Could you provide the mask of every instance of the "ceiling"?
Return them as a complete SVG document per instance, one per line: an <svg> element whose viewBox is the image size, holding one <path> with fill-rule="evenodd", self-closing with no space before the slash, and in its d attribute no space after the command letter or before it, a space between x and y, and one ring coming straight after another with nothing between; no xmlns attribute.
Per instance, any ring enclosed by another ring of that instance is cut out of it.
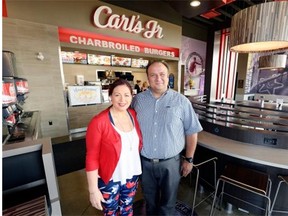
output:
<svg viewBox="0 0 288 216"><path fill-rule="evenodd" d="M239 11L251 6L262 3L267 2L274 1L272 0L198 0L201 2L200 6L194 8L189 5L192 0L100 0L108 3L117 5L121 7L142 13L171 22L176 24L174 17L179 17L186 21L196 23L201 25L210 29L217 30L230 27L231 25L231 18Z"/></svg>
<svg viewBox="0 0 288 216"><path fill-rule="evenodd" d="M274 0L200 0L201 4L200 6L194 8L190 6L191 0L162 0L171 6L174 10L181 14L183 18L200 24L205 26L209 28L213 28L214 30L218 30L232 26L231 25L231 20L232 16L241 10L254 5L266 2L272 1Z"/></svg>

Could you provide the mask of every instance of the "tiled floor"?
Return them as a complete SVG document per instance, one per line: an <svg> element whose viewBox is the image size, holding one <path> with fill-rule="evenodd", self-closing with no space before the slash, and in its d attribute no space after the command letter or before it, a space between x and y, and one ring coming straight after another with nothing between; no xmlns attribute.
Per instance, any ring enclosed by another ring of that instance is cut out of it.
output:
<svg viewBox="0 0 288 216"><path fill-rule="evenodd" d="M83 215L87 216L90 215L94 215L99 216L104 214L94 208L90 206L87 185L86 175L84 169L79 171L74 172L58 177L58 182L59 186L61 207L63 216L78 216ZM189 178L182 179L179 189L178 199L183 202L192 207L192 198L194 190L191 186L189 182ZM211 200L207 200L198 206L195 210L199 216L204 216L208 215L210 210L211 204ZM243 216L249 214L241 212L237 210L233 210L233 213L229 214L224 210L220 211L216 211L215 215ZM139 187L135 200L136 201L142 199L141 187Z"/></svg>

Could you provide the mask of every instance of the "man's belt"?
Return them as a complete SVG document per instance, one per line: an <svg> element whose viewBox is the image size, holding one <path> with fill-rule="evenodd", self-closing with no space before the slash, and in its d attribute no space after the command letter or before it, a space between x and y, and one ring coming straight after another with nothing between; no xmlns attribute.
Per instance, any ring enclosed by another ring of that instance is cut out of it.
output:
<svg viewBox="0 0 288 216"><path fill-rule="evenodd" d="M179 159L180 157L181 156L177 155L173 157L164 159L150 159L145 157L141 155L141 159L147 161L148 161L152 163L157 163L170 160L174 158L175 159Z"/></svg>

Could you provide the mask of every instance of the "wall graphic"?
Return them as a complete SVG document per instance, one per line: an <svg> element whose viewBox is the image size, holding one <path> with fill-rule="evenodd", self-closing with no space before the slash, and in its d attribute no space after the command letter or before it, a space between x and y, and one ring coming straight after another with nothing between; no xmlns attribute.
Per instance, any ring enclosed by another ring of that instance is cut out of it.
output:
<svg viewBox="0 0 288 216"><path fill-rule="evenodd" d="M259 54L253 54L253 56L251 56L251 61L250 70L248 68L248 76L250 71L251 74L250 75L251 79L248 83L248 90L247 92L251 94L255 93L262 94L280 95L287 96L288 94L288 55L287 57L287 61L285 69L270 70L268 69L262 70L258 69L258 60L260 56ZM288 54L288 52L285 53Z"/></svg>
<svg viewBox="0 0 288 216"><path fill-rule="evenodd" d="M182 36L180 63L185 66L184 77L184 94L187 95L203 95L204 93L205 68L206 52L206 42L205 42L198 40L193 39L188 37Z"/></svg>

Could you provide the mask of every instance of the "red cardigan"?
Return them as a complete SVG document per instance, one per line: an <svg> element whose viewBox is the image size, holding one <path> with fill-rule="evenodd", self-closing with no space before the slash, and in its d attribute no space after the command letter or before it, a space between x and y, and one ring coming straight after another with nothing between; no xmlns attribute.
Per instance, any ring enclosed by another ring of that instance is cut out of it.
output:
<svg viewBox="0 0 288 216"><path fill-rule="evenodd" d="M86 136L86 171L92 171L98 169L98 173L106 184L108 183L112 176L117 164L119 160L122 145L120 136L111 124L109 117L109 108L107 108L92 119L88 125ZM139 137L139 153L143 145L142 140L142 135L140 129L139 124L136 117L136 112L132 109L128 109L134 120L134 124Z"/></svg>

